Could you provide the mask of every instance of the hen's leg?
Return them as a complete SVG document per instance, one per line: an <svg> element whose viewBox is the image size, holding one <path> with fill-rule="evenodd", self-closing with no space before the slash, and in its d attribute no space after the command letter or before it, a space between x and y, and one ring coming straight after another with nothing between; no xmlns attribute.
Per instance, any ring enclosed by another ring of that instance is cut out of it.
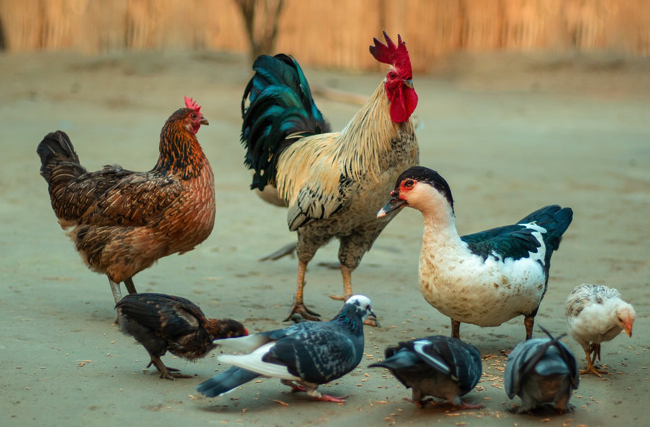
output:
<svg viewBox="0 0 650 427"><path fill-rule="evenodd" d="M305 281L305 277L307 266L306 262L299 261L298 268L298 272L297 287L292 308L288 316L284 321L288 321L294 313L298 313L307 320L319 320L319 314L309 309L304 305L303 296Z"/></svg>

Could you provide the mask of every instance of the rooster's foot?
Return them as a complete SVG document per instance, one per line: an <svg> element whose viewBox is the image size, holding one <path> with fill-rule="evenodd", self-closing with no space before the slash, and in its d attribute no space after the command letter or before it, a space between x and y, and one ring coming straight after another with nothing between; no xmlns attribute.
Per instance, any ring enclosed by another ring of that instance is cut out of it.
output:
<svg viewBox="0 0 650 427"><path fill-rule="evenodd" d="M293 306L288 316L284 321L289 321L294 314L298 314L307 320L317 321L320 320L320 314L319 314L308 308L302 303L296 303L294 302Z"/></svg>

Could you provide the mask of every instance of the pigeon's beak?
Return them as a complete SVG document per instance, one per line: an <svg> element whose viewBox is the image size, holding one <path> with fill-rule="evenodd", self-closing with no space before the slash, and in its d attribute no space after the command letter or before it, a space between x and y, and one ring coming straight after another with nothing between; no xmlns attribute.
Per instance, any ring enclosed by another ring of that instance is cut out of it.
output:
<svg viewBox="0 0 650 427"><path fill-rule="evenodd" d="M387 215L392 212L397 210L407 205L406 200L401 199L399 195L399 190L394 190L391 194L389 201L383 206L377 214L377 218L381 218Z"/></svg>

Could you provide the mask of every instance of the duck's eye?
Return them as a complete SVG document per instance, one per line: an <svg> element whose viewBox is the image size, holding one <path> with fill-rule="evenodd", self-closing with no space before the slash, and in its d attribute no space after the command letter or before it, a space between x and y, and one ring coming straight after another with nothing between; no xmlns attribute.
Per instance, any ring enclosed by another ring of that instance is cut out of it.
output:
<svg viewBox="0 0 650 427"><path fill-rule="evenodd" d="M404 181L404 187L409 188L413 187L414 183L415 182L411 179L408 179Z"/></svg>

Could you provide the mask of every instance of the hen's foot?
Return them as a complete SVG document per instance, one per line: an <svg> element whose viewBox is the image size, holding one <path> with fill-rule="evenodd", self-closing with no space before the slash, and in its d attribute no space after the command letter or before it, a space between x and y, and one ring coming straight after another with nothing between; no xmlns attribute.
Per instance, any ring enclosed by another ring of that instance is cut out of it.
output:
<svg viewBox="0 0 650 427"><path fill-rule="evenodd" d="M283 246L277 250L257 260L261 262L268 261L274 261L282 258L289 255L293 256L296 250L297 244L294 242Z"/></svg>

